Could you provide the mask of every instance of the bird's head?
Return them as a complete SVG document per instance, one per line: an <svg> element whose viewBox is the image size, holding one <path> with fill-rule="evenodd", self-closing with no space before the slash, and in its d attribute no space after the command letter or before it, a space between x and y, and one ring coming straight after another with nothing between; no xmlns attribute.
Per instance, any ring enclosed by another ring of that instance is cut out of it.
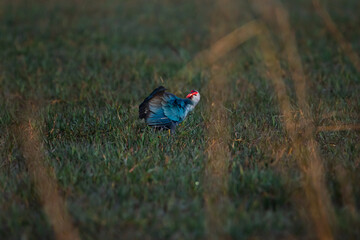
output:
<svg viewBox="0 0 360 240"><path fill-rule="evenodd" d="M200 101L200 93L198 91L194 90L193 90L185 97L189 99L193 102L194 106L195 105Z"/></svg>

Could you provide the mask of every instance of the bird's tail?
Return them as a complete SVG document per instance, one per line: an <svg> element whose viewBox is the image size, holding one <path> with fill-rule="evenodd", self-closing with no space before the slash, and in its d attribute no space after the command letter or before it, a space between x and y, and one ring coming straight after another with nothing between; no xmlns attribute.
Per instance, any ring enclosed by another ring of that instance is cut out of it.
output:
<svg viewBox="0 0 360 240"><path fill-rule="evenodd" d="M166 90L166 88L162 86L160 86L157 88L146 98L144 100L139 106L139 118L142 119L146 118L149 113L149 101L155 97L159 95L162 95Z"/></svg>

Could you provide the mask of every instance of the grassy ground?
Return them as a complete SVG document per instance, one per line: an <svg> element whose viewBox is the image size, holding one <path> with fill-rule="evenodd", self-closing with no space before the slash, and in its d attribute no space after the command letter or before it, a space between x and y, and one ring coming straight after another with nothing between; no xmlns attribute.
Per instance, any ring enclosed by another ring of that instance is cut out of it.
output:
<svg viewBox="0 0 360 240"><path fill-rule="evenodd" d="M74 225L84 239L207 239L205 189L207 179L204 174L209 157L211 111L209 107L214 102L212 85L208 85L212 75L209 68L198 69L183 78L178 73L200 51L208 48L218 39L249 21L261 18L248 1L233 4L229 8L225 3L221 12L214 2L172 1L20 1L0 2L0 235L0 239L50 239L54 237L54 231L45 212L24 156L16 129L31 116L43 142L45 164L56 178L60 195L65 201ZM226 201L222 202L225 216L221 229L223 238L246 239L317 238L302 201L301 180L303 176L294 158L290 142L283 125L283 118L255 37L237 48L221 60L226 78L227 98L222 104L225 109L229 135L224 137L229 153L228 161ZM284 6L289 11L291 26L295 32L300 55L308 82L309 105L315 126L359 124L360 114L360 75L331 35L309 1L291 1ZM320 132L316 134L325 171L326 186L334 209L333 235L339 239L360 239L360 186L360 136L358 130ZM165 132L155 132L138 119L138 105L158 85L164 85L173 93L183 96L192 89L200 90L202 99L193 114L178 128L175 136L170 136ZM355 53L360 53L359 6L358 0L343 2L330 0L325 5L341 32L352 45ZM284 69L283 74L295 113L297 112L294 88L284 55L284 48L278 38L276 25L267 22L276 43L276 51ZM36 106L37 111L29 111L29 105Z"/></svg>

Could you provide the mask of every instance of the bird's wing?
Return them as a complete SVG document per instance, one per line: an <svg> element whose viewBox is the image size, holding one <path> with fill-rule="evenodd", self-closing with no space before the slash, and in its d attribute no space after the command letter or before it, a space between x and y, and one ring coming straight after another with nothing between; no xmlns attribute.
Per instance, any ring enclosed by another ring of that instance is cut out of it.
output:
<svg viewBox="0 0 360 240"><path fill-rule="evenodd" d="M162 107L163 97L163 95L158 95L150 100L149 103L149 112L150 112L147 118L146 117L146 122L151 126L157 126L166 127L170 126L172 121L166 115Z"/></svg>
<svg viewBox="0 0 360 240"><path fill-rule="evenodd" d="M151 126L167 127L171 127L172 122L164 113L164 111L162 107L162 102L165 100L163 99L166 89L161 86L157 88L147 97L144 100L140 105L139 108L139 118L142 119L144 118L147 124Z"/></svg>
<svg viewBox="0 0 360 240"><path fill-rule="evenodd" d="M139 106L139 118L142 119L149 117L150 112L151 114L149 107L149 103L152 101L159 101L155 99L157 99L163 95L167 89L162 86L161 86L157 88L146 98L144 100Z"/></svg>
<svg viewBox="0 0 360 240"><path fill-rule="evenodd" d="M189 110L185 107L192 102L188 99L183 99L169 93L165 93L163 96L162 107L164 111L164 115L174 122L182 122L185 118Z"/></svg>

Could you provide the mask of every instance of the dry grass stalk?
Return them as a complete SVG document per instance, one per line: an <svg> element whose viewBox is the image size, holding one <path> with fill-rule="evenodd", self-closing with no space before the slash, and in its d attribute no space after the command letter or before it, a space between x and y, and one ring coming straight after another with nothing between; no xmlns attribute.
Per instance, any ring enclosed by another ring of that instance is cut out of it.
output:
<svg viewBox="0 0 360 240"><path fill-rule="evenodd" d="M196 69L210 67L220 59L225 56L239 46L250 39L257 36L260 32L261 28L259 26L258 21L254 20L236 29L230 33L216 41L210 48L202 51L197 54L183 69L178 72L177 76L187 77L190 74Z"/></svg>
<svg viewBox="0 0 360 240"><path fill-rule="evenodd" d="M319 0L313 0L313 4L317 12L323 20L327 29L332 35L353 64L359 73L360 71L360 59L359 57L353 49L351 45L345 38L341 32L338 29L336 25L327 11L321 5Z"/></svg>
<svg viewBox="0 0 360 240"><path fill-rule="evenodd" d="M356 130L360 130L360 124L347 124L349 125L344 124L346 125L342 125L326 126L318 126L317 128L317 132L321 132L336 131L345 131Z"/></svg>
<svg viewBox="0 0 360 240"><path fill-rule="evenodd" d="M226 208L225 210L227 200L228 170L229 153L228 144L229 134L228 123L225 110L222 105L226 99L226 78L220 66L213 66L211 71L212 75L208 86L209 92L212 96L213 102L209 103L209 110L210 118L207 124L209 141L207 151L208 157L205 169L205 184L204 195L206 210L206 225L207 235L209 239L218 239L224 238L225 235L223 231L224 223L226 220Z"/></svg>
<svg viewBox="0 0 360 240"><path fill-rule="evenodd" d="M312 131L307 128L303 134L299 134L300 129L296 127L296 123L294 120L290 110L291 106L288 95L286 93L286 88L281 76L281 70L280 65L275 56L269 34L260 37L260 43L264 56L265 62L269 71L269 74L275 89L276 94L280 105L281 112L284 117L284 121L285 127L292 141L294 155L297 160L299 166L303 173L303 187L310 216L316 226L317 236L321 239L333 239L331 228L331 217L332 209L326 188L324 179L323 166L320 157L318 153L317 144L312 137ZM307 120L303 119L303 122L308 122ZM306 126L304 123L300 125Z"/></svg>
<svg viewBox="0 0 360 240"><path fill-rule="evenodd" d="M360 125L350 125L328 126L319 127L315 128L307 101L306 88L306 79L296 45L295 35L291 30L289 18L286 10L279 4L276 9L277 22L282 32L282 39L284 43L290 68L295 85L297 100L301 110L303 113L302 118L300 118L300 124L302 132L304 132L303 138L309 139L311 143L316 144L313 146L309 146L313 149L319 149L314 138L315 133L321 131L331 131L354 130L360 130ZM354 202L353 192L348 180L346 177L346 171L340 164L337 168L336 174L342 190L343 201L353 216L356 214L356 210ZM329 224L332 225L333 217L334 213L331 204L329 194L321 190L325 190L325 186L318 186L318 187L327 201L325 205L323 200L321 200L323 206L328 207L322 211L328 211L328 214L331 219L325 219L329 220ZM322 166L319 151L311 152L310 158L317 159ZM316 174L317 169L310 169L313 173L311 174ZM322 176L323 185L325 185L325 180ZM325 175L321 172L317 174Z"/></svg>
<svg viewBox="0 0 360 240"><path fill-rule="evenodd" d="M65 200L60 195L55 177L50 174L53 170L46 166L43 145L41 138L38 131L34 126L34 124L37 120L33 114L35 111L31 105L26 111L28 112L28 118L24 118L24 119L18 128L16 134L24 156L29 173L34 182L37 193L43 206L43 208L54 230L55 236L57 240L80 239L78 231L72 224L72 220L67 210Z"/></svg>
<svg viewBox="0 0 360 240"><path fill-rule="evenodd" d="M207 161L205 166L204 187L205 210L206 216L206 231L207 239L224 239L229 238L225 231L225 225L227 217L228 195L228 168L230 156L229 145L230 136L228 119L224 104L227 100L229 89L225 72L226 64L215 64L216 61L247 40L256 35L256 22L251 22L241 27L217 41L209 50L201 52L195 58L186 68L201 66L211 66L211 77L207 85L208 95L211 96L211 102L208 103L208 109L209 119L206 124L208 129L207 133L208 139L207 156ZM215 40L219 38L219 34L222 34L226 28L227 21L223 19L219 19L219 15L224 16L228 19L234 16L229 16L230 13L223 8L224 4L228 6L233 6L232 0L224 2L216 1L216 9L211 12L211 26L210 30L212 39Z"/></svg>
<svg viewBox="0 0 360 240"><path fill-rule="evenodd" d="M240 45L252 38L256 36L260 33L260 29L256 20L249 22L238 28L220 39L216 42L207 50L205 50L196 55L192 61L187 66L188 68L192 66L210 66Z"/></svg>
<svg viewBox="0 0 360 240"><path fill-rule="evenodd" d="M306 86L306 81L302 66L296 45L295 35L291 30L287 13L283 7L277 4L274 10L271 5L266 5L262 10L259 2L254 1L264 18L269 20L269 16L275 13L276 21L280 28L282 41L285 47L288 62L291 70L300 111L303 113L298 125L291 113L291 104L288 96L286 92L286 87L281 75L282 70L279 62L276 56L270 34L264 29L264 35L260 36L260 45L269 74L274 86L280 106L280 110L284 116L285 127L290 138L291 138L294 151L294 155L303 174L303 189L305 194L307 207L310 217L314 224L318 239L333 239L333 234L332 230L333 222L333 210L330 198L326 188L323 164L318 149L318 145L314 138L315 128L312 123L311 114L307 103Z"/></svg>

